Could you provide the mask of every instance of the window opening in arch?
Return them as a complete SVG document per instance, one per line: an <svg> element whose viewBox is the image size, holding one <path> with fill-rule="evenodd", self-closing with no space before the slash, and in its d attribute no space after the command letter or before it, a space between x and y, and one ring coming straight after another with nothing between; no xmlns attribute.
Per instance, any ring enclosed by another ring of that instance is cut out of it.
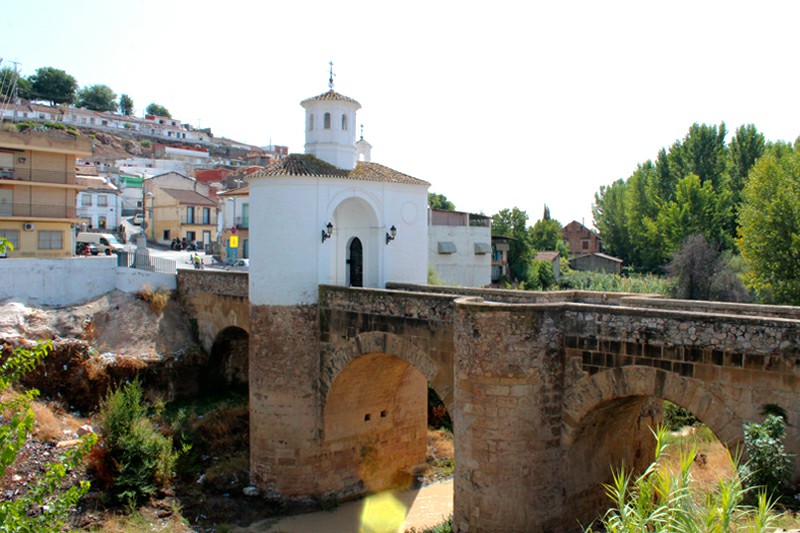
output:
<svg viewBox="0 0 800 533"><path fill-rule="evenodd" d="M308 117L308 129L309 131L313 130L314 126L314 116L313 114L309 114Z"/></svg>
<svg viewBox="0 0 800 533"><path fill-rule="evenodd" d="M324 129L330 129L331 127L331 114L329 113L325 113L324 118Z"/></svg>
<svg viewBox="0 0 800 533"><path fill-rule="evenodd" d="M348 115L344 114L341 117L341 128L343 131L347 131L348 127L347 116Z"/></svg>

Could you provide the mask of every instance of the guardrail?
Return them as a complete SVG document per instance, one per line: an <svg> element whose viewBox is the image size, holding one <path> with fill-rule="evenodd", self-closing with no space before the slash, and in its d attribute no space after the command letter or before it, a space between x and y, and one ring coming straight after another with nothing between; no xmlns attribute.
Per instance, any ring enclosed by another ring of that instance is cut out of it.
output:
<svg viewBox="0 0 800 533"><path fill-rule="evenodd" d="M169 274L176 274L177 270L176 261L159 257L152 256L144 254L140 254L125 252L120 252L117 256L117 266L129 268L134 268L145 271Z"/></svg>

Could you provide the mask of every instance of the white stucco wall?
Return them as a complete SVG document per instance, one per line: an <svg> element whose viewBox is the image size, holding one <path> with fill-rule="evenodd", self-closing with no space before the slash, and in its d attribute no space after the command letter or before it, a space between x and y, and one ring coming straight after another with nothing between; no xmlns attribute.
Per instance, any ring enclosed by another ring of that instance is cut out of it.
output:
<svg viewBox="0 0 800 533"><path fill-rule="evenodd" d="M176 275L170 275L140 271L134 269L117 267L117 260L115 256L104 257L80 257L60 259L0 259L0 301L13 300L35 305L62 306L78 304L98 297L114 290L121 290L125 292L135 292L146 285L156 288L163 287L171 290L177 288Z"/></svg>
<svg viewBox="0 0 800 533"><path fill-rule="evenodd" d="M387 281L425 283L427 278L427 185L404 185L346 179L303 177L254 177L250 180L250 300L255 305L293 305L317 302L319 284L347 285L347 264L348 246L355 236L362 240L364 259L364 287L384 287ZM323 243L320 235L329 221L334 225L332 237ZM387 245L384 237L393 224L397 229L397 238Z"/></svg>
<svg viewBox="0 0 800 533"><path fill-rule="evenodd" d="M428 232L428 261L436 270L442 283L449 285L472 287L482 287L491 284L491 252L484 254L475 254L475 243L485 243L490 249L491 245L491 229L487 226L459 226L431 225ZM457 252L450 254L439 254L438 242L452 242L455 246Z"/></svg>

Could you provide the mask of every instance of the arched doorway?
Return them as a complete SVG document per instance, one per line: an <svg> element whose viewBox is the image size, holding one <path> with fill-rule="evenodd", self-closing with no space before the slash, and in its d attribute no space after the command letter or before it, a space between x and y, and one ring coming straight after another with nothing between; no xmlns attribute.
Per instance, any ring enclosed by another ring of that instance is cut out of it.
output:
<svg viewBox="0 0 800 533"><path fill-rule="evenodd" d="M347 260L348 270L348 285L354 287L363 287L363 249L361 241L358 237L352 239L348 248L348 256Z"/></svg>

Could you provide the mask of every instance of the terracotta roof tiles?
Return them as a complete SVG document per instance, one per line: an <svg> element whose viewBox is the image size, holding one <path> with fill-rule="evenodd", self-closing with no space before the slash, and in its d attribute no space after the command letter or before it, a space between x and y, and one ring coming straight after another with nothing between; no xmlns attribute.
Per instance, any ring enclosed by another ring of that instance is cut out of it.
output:
<svg viewBox="0 0 800 533"><path fill-rule="evenodd" d="M361 106L361 104L353 98L345 96L341 94L336 92L331 89L327 92L320 95L303 100L300 104L302 106L309 102L316 101L336 101L350 103L357 105L359 109Z"/></svg>
<svg viewBox="0 0 800 533"><path fill-rule="evenodd" d="M306 154L291 154L285 158L272 162L265 170L254 173L248 178L290 176L309 176L314 177L348 179L367 181L429 186L429 182L412 177L379 164L371 162L358 162L355 169L349 171L338 168L313 156Z"/></svg>

